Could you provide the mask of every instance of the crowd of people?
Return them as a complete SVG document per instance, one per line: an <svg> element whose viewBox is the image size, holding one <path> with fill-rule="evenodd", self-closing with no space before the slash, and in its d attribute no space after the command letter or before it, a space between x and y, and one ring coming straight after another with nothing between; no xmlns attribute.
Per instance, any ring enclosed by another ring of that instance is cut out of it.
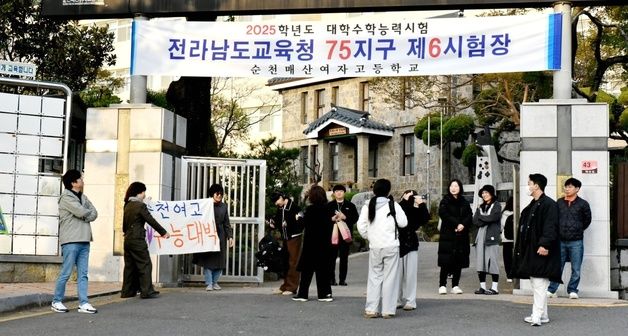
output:
<svg viewBox="0 0 628 336"><path fill-rule="evenodd" d="M348 259L354 226L362 237L370 242L364 318L393 318L398 308L409 311L416 309L419 240L416 231L430 220L430 214L425 199L414 190L406 190L398 203L391 196L391 181L379 178L372 186L373 197L360 209L345 198L346 188L341 184L332 188L333 199L328 202L327 193L321 186L314 185L306 193L306 206L303 210L291 197L281 192L272 193L270 198L277 208L276 214L269 222L270 228L277 231L283 244L283 281L276 294L292 296L293 301L308 302L311 282L316 276L317 300L321 302L333 302L332 286L347 286ZM447 295L447 279L451 278L451 294L463 294L460 279L462 269L469 267L471 245L475 246L479 288L473 292L479 295L498 295L500 244L508 283L514 278L530 280L534 298L531 315L523 319L536 327L549 322L547 299L556 296L565 262L571 262L571 275L567 290L570 298L577 299L583 253L583 234L591 222L591 212L588 202L578 196L582 183L573 177L564 182L565 196L554 201L544 193L548 178L540 174L530 174L528 178L528 194L533 200L522 210L518 228L513 225L513 198L508 199L503 210L493 185L485 185L478 192L481 202L475 210L465 198L462 181L452 179L438 206L438 251L437 264L440 268L438 294ZM96 209L83 193L82 173L70 169L62 178L65 189L59 200L60 227L59 234L63 261L51 307L55 312L69 312L63 303L65 287L72 270L76 265L78 277L79 312L96 314L97 310L87 300L87 269L90 243L92 239L90 223L98 217ZM152 217L145 204L146 186L140 182L133 182L128 187L124 200L124 273L121 297L155 298L159 296L151 281L152 266L146 241L146 222L165 239L171 235ZM223 201L224 188L215 183L208 190L213 201L216 229L220 243L219 251L194 254L192 262L203 269L207 291L221 290L218 281L226 265L226 249L234 244L227 206ZM339 271L336 279L336 259L339 259ZM487 287L486 278L490 273L491 285Z"/></svg>

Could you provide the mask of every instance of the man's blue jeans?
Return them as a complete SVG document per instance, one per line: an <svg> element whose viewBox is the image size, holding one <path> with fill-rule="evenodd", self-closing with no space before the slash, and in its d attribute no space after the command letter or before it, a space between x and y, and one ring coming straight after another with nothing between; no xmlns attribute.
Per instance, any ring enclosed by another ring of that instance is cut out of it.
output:
<svg viewBox="0 0 628 336"><path fill-rule="evenodd" d="M580 274L584 251L583 244L583 240L577 240L575 241L561 241L561 275L563 271L566 261L570 261L571 265L571 273L570 280L567 286L567 293L578 293L578 287L580 280ZM555 282L551 282L548 288L549 292L555 293L559 286L559 284Z"/></svg>
<svg viewBox="0 0 628 336"><path fill-rule="evenodd" d="M53 298L53 302L62 302L65 295L66 284L72 272L74 265L77 267L77 287L79 302L79 304L89 303L87 294L88 290L88 267L90 247L90 242L82 242L80 243L66 243L61 246L63 261L60 273L57 279L55 289L55 293Z"/></svg>

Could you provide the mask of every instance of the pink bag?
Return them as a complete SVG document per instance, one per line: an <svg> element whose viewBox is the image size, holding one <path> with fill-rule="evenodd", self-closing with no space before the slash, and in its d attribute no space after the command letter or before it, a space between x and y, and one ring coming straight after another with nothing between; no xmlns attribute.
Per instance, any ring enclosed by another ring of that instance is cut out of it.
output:
<svg viewBox="0 0 628 336"><path fill-rule="evenodd" d="M339 238L338 227L337 223L334 223L331 240L331 244L334 245L338 245L339 241Z"/></svg>
<svg viewBox="0 0 628 336"><path fill-rule="evenodd" d="M348 243L352 242L352 237L351 232L348 227L346 223L344 221L340 221L336 223L338 229L344 241Z"/></svg>

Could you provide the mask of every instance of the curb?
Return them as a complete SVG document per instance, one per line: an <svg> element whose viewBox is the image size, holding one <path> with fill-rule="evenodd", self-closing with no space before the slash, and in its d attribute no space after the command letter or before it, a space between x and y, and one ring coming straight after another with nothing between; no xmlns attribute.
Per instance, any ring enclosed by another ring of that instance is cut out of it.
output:
<svg viewBox="0 0 628 336"><path fill-rule="evenodd" d="M0 314L10 313L28 309L45 307L51 305L53 297L53 294L46 294L40 293L38 294L28 294L0 299ZM89 295L88 298L95 298L119 294L121 290L112 290ZM66 296L64 302L71 302L78 301L78 296Z"/></svg>

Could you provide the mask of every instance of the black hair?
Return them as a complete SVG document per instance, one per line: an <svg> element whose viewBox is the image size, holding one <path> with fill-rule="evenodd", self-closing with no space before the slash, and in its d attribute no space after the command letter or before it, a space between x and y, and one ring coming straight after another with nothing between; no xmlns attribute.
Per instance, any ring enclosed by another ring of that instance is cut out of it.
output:
<svg viewBox="0 0 628 336"><path fill-rule="evenodd" d="M454 197L449 190L449 188L453 182L457 183L459 187L459 190L458 197L462 197L464 191L462 182L458 179L453 179L449 182L447 192L451 197Z"/></svg>
<svg viewBox="0 0 628 336"><path fill-rule="evenodd" d="M82 174L78 170L74 169L69 169L62 177L62 181L65 188L71 190L72 188L72 183L77 181L77 180L81 178Z"/></svg>
<svg viewBox="0 0 628 336"><path fill-rule="evenodd" d="M401 200L403 200L403 195L407 194L408 193L412 193L412 196L417 196L418 194L419 193L415 190L408 190L404 191L402 195Z"/></svg>
<svg viewBox="0 0 628 336"><path fill-rule="evenodd" d="M513 211L514 209L514 200L513 196L510 196L506 202L505 204L504 211L508 210L509 211Z"/></svg>
<svg viewBox="0 0 628 336"><path fill-rule="evenodd" d="M376 197L386 197L389 195L391 188L391 182L386 179L380 179L374 182L373 189L373 193L376 195L369 201L368 210L369 210L368 215L369 221L371 222L375 219L376 205Z"/></svg>
<svg viewBox="0 0 628 336"><path fill-rule="evenodd" d="M529 175L529 180L538 185L542 192L543 191L544 193L544 190L547 185L547 178L543 175L538 173L534 173Z"/></svg>
<svg viewBox="0 0 628 336"><path fill-rule="evenodd" d="M342 190L342 191L346 192L346 188L345 186L341 184L338 184L333 187L332 192L334 192L338 190Z"/></svg>
<svg viewBox="0 0 628 336"><path fill-rule="evenodd" d="M135 181L137 182L135 182L131 183L127 189L125 194L124 201L125 204L128 203L130 197L134 197L143 192L147 189L144 183Z"/></svg>
<svg viewBox="0 0 628 336"><path fill-rule="evenodd" d="M582 185L581 181L578 180L578 179L571 177L565 181L564 186L566 186L570 185L575 187L576 188L580 189Z"/></svg>
<svg viewBox="0 0 628 336"><path fill-rule="evenodd" d="M272 203L276 203L279 198L287 199L288 198L285 194L285 193L279 191L275 191L271 193L270 199Z"/></svg>
<svg viewBox="0 0 628 336"><path fill-rule="evenodd" d="M212 197L217 193L225 195L224 194L224 190L221 184L214 184L212 185L211 185L208 191L210 197Z"/></svg>

